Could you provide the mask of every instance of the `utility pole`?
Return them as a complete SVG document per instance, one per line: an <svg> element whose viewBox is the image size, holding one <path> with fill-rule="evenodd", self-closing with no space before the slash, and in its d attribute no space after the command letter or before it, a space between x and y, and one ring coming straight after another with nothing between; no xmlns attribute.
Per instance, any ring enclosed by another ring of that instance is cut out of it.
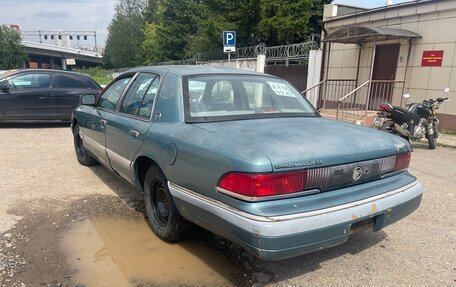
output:
<svg viewBox="0 0 456 287"><path fill-rule="evenodd" d="M94 49L96 53L97 51L97 44L96 31L93 32L94 38L95 49Z"/></svg>

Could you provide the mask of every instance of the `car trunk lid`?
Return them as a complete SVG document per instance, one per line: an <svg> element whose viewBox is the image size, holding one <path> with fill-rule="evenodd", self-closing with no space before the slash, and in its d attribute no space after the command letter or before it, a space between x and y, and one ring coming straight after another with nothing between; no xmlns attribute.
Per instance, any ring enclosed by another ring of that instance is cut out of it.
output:
<svg viewBox="0 0 456 287"><path fill-rule="evenodd" d="M410 150L409 144L405 140L394 135L348 123L317 117L291 117L287 118L276 118L206 123L195 124L195 126L225 138L228 144L232 142L234 146L242 145L256 150L262 153L270 159L273 171L281 171L338 165L385 157L406 152Z"/></svg>

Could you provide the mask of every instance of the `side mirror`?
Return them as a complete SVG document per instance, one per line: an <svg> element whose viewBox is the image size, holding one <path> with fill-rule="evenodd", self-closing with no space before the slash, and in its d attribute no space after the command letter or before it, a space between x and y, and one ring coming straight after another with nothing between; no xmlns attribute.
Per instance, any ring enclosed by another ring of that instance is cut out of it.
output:
<svg viewBox="0 0 456 287"><path fill-rule="evenodd" d="M93 94L82 94L80 98L80 103L81 105L94 106L96 103L96 96Z"/></svg>
<svg viewBox="0 0 456 287"><path fill-rule="evenodd" d="M410 98L410 94L404 94L403 97L407 99Z"/></svg>
<svg viewBox="0 0 456 287"><path fill-rule="evenodd" d="M8 91L9 89L10 88L7 80L3 80L5 81L1 81L0 84L0 90L4 91Z"/></svg>

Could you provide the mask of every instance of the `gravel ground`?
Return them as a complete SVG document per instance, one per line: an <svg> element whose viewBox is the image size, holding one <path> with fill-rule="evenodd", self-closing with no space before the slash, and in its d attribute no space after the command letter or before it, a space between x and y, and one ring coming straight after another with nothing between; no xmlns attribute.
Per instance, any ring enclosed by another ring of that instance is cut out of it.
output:
<svg viewBox="0 0 456 287"><path fill-rule="evenodd" d="M67 260L58 245L59 236L82 218L103 215L133 218L144 216L141 198L126 184L100 166L89 168L80 166L75 159L70 131L68 125L54 124L1 124L0 129L0 247L0 286L82 286L71 278L78 271L67 265ZM423 144L415 144L410 171L419 178L426 190L421 207L409 217L377 233L362 233L353 235L346 244L311 254L279 262L259 262L232 244L207 232L201 231L196 234L203 244L215 249L226 257L227 261L238 269L238 274L226 285L233 286L347 286L386 286L398 285L429 286L456 286L456 215L454 211L456 196L456 149L440 147L432 151ZM148 286L142 283L137 286Z"/></svg>

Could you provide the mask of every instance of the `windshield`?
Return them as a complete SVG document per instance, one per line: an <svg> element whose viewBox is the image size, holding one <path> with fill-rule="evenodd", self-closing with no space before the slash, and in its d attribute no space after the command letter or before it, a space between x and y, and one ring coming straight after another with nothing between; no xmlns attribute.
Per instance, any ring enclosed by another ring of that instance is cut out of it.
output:
<svg viewBox="0 0 456 287"><path fill-rule="evenodd" d="M231 120L254 118L301 116L316 116L316 112L310 103L294 88L287 82L278 78L256 75L241 75L222 74L218 75L209 75L188 77L184 81L185 106L186 122L201 122Z"/></svg>

